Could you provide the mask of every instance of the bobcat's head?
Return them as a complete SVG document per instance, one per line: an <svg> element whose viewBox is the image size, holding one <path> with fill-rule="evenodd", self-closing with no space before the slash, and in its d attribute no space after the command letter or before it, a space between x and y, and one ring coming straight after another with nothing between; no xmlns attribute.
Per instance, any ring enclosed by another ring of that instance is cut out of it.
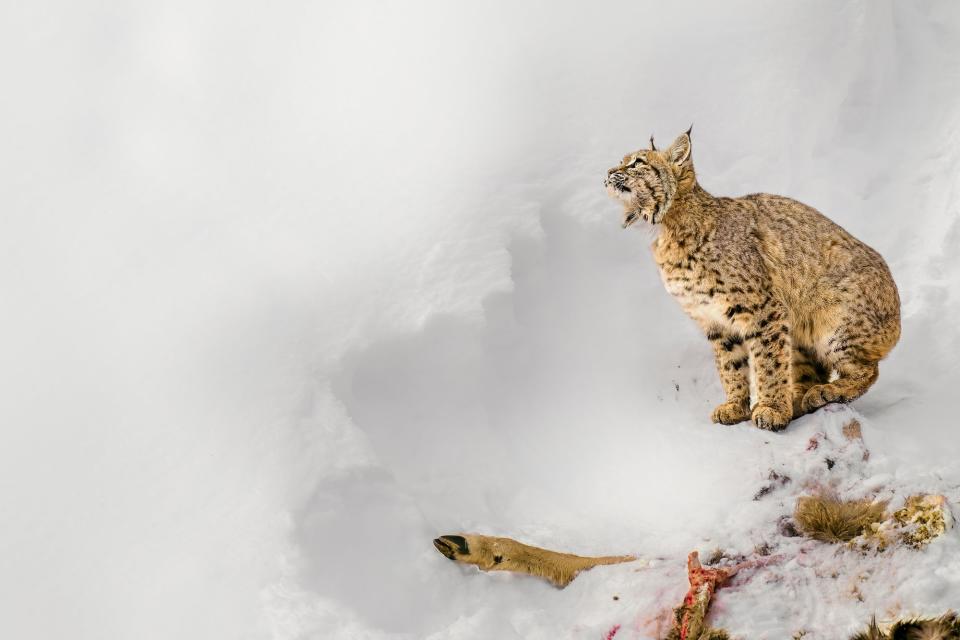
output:
<svg viewBox="0 0 960 640"><path fill-rule="evenodd" d="M638 219L654 224L661 222L677 195L690 189L696 181L692 163L690 130L676 138L669 148L660 151L656 149L651 136L651 148L628 154L618 166L609 169L604 184L611 196L621 202L624 207L623 228L628 227Z"/></svg>

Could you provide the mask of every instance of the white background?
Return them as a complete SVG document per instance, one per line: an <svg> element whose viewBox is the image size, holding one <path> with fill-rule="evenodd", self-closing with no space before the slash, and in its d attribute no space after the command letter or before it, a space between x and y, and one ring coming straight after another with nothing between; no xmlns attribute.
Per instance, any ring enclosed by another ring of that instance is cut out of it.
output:
<svg viewBox="0 0 960 640"><path fill-rule="evenodd" d="M721 396L707 345L658 283L643 230L620 231L618 205L607 200L601 184L606 168L654 134L664 145L693 122L693 155L702 185L717 196L763 191L789 195L816 207L887 257L903 298L903 337L870 394L853 405L891 469L939 474L945 489L958 486L956 398L960 300L960 7L953 2L477 3L7 2L0 9L0 356L0 629L8 638L496 638L594 636L614 614L534 581L463 572L431 549L430 538L459 530L498 534L585 553L644 551L681 558L754 489L769 440L747 424L721 429L708 421ZM960 599L955 581L915 605L936 608ZM850 609L845 625L893 605L879 597Z"/></svg>

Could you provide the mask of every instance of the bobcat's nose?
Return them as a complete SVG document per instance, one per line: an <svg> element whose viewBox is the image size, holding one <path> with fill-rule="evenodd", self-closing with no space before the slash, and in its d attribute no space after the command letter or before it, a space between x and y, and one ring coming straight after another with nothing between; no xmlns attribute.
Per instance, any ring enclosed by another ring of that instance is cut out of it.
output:
<svg viewBox="0 0 960 640"><path fill-rule="evenodd" d="M607 187L613 186L617 188L621 188L625 180L625 176L617 172L615 168L608 171L608 175L604 181L604 186Z"/></svg>

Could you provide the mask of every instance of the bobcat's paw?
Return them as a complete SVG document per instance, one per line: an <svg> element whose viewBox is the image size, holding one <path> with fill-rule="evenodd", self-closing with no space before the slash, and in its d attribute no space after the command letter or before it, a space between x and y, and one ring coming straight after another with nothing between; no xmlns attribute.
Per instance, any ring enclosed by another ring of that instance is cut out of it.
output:
<svg viewBox="0 0 960 640"><path fill-rule="evenodd" d="M848 398L841 393L834 384L824 384L811 387L805 394L800 404L802 410L806 413L812 412L827 404L836 402L841 403L848 402Z"/></svg>
<svg viewBox="0 0 960 640"><path fill-rule="evenodd" d="M792 412L788 410L782 411L767 405L759 404L754 407L752 414L752 419L756 426L764 430L779 431L786 427L791 420Z"/></svg>
<svg viewBox="0 0 960 640"><path fill-rule="evenodd" d="M749 406L745 403L726 402L717 406L713 411L711 416L712 422L727 425L737 424L750 418L750 413Z"/></svg>

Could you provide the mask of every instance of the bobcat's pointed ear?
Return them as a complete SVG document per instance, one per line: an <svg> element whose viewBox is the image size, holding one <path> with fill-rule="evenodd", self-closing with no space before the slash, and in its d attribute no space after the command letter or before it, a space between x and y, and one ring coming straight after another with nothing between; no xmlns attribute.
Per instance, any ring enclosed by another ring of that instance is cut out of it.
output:
<svg viewBox="0 0 960 640"><path fill-rule="evenodd" d="M666 151L666 155L671 162L681 167L690 158L691 150L691 141L689 132L681 134L677 137Z"/></svg>

